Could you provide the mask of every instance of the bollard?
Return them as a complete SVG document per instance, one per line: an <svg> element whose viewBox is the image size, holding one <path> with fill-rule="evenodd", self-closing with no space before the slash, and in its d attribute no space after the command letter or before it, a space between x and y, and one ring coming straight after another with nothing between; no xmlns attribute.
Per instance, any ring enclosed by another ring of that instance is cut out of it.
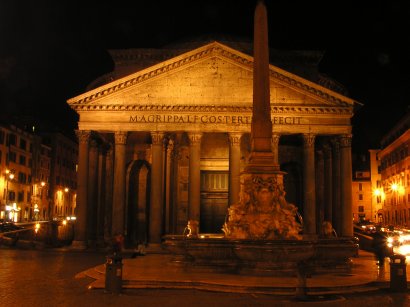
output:
<svg viewBox="0 0 410 307"><path fill-rule="evenodd" d="M107 257L107 260L105 266L106 266L105 285L105 289L107 292L116 293L120 293L122 289L122 257L115 254Z"/></svg>
<svg viewBox="0 0 410 307"><path fill-rule="evenodd" d="M390 290L392 291L399 292L403 292L407 290L407 286L406 265L406 257L403 255L398 254L394 254L390 256Z"/></svg>

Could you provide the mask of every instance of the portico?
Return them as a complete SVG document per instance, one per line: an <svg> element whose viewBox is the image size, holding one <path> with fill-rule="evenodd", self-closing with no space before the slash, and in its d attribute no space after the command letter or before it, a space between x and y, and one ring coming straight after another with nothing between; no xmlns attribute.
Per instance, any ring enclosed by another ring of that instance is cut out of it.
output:
<svg viewBox="0 0 410 307"><path fill-rule="evenodd" d="M180 54L143 69L136 70L133 74L117 75L117 79L106 83L69 100L68 104L80 115L78 134L79 140L79 154L77 212L75 244L88 245L98 242L96 234L103 234L105 242L114 234L123 233L132 242L143 240L153 244L160 243L163 235L169 233L182 233L189 219L200 220L200 232L220 232L228 206L239 201L240 175L249 157L252 108L253 57L219 42L213 42ZM353 236L351 201L351 119L356 103L354 99L270 64L270 92L273 158L287 174L284 179L287 200L295 204L303 216L305 233L314 236L318 234L322 220L331 220L339 236Z"/></svg>

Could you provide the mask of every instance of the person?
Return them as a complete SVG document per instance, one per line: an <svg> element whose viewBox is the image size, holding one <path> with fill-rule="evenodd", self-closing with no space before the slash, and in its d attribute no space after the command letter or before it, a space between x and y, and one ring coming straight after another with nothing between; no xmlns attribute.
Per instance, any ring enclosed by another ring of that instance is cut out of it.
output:
<svg viewBox="0 0 410 307"><path fill-rule="evenodd" d="M135 258L137 256L145 256L146 252L145 249L145 245L142 241L138 241L136 249L134 249L134 253L132 254L131 258Z"/></svg>
<svg viewBox="0 0 410 307"><path fill-rule="evenodd" d="M118 234L114 236L112 244L112 249L114 256L120 256L120 254L122 251L124 247L124 238L122 234Z"/></svg>
<svg viewBox="0 0 410 307"><path fill-rule="evenodd" d="M389 250L387 244L387 236L383 233L381 231L377 231L372 234L372 248L376 258L378 266L384 266L385 261L385 257L389 256Z"/></svg>
<svg viewBox="0 0 410 307"><path fill-rule="evenodd" d="M332 222L327 221L323 221L322 226L322 231L321 236L324 238L333 238L337 237L336 231L334 229L331 223Z"/></svg>

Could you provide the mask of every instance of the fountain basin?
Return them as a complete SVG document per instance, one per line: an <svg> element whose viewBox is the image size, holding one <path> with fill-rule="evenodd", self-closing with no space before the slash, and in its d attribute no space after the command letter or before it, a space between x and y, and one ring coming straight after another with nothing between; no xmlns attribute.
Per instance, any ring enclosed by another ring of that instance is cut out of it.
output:
<svg viewBox="0 0 410 307"><path fill-rule="evenodd" d="M311 273L322 273L339 272L348 273L351 268L351 258L356 256L358 251L358 244L355 238L340 238L309 240L264 240L230 239L226 238L221 235L200 235L194 238L189 238L183 235L167 235L163 237L163 247L173 255L173 263L178 264L186 269L201 270L258 275L290 275L295 276L299 266L308 267Z"/></svg>

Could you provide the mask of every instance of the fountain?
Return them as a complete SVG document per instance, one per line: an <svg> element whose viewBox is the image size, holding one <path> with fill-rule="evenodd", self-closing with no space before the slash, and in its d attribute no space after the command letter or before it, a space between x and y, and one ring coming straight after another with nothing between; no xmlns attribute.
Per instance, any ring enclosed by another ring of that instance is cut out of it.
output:
<svg viewBox="0 0 410 307"><path fill-rule="evenodd" d="M283 180L284 173L280 171L271 149L272 129L270 102L268 37L267 32L267 14L264 2L259 0L255 10L254 41L254 65L253 108L251 132L252 147L248 163L241 175L240 201L236 204L231 204L228 210L228 218L222 228L224 235L199 234L197 221L189 221L186 235L165 235L163 246L174 255L174 263L178 263L186 268L214 270L227 272L278 275L296 275L308 268L311 273L348 272L350 268L350 259L357 254L358 245L353 238L320 238L303 236L301 223L296 219L298 207L286 201Z"/></svg>

